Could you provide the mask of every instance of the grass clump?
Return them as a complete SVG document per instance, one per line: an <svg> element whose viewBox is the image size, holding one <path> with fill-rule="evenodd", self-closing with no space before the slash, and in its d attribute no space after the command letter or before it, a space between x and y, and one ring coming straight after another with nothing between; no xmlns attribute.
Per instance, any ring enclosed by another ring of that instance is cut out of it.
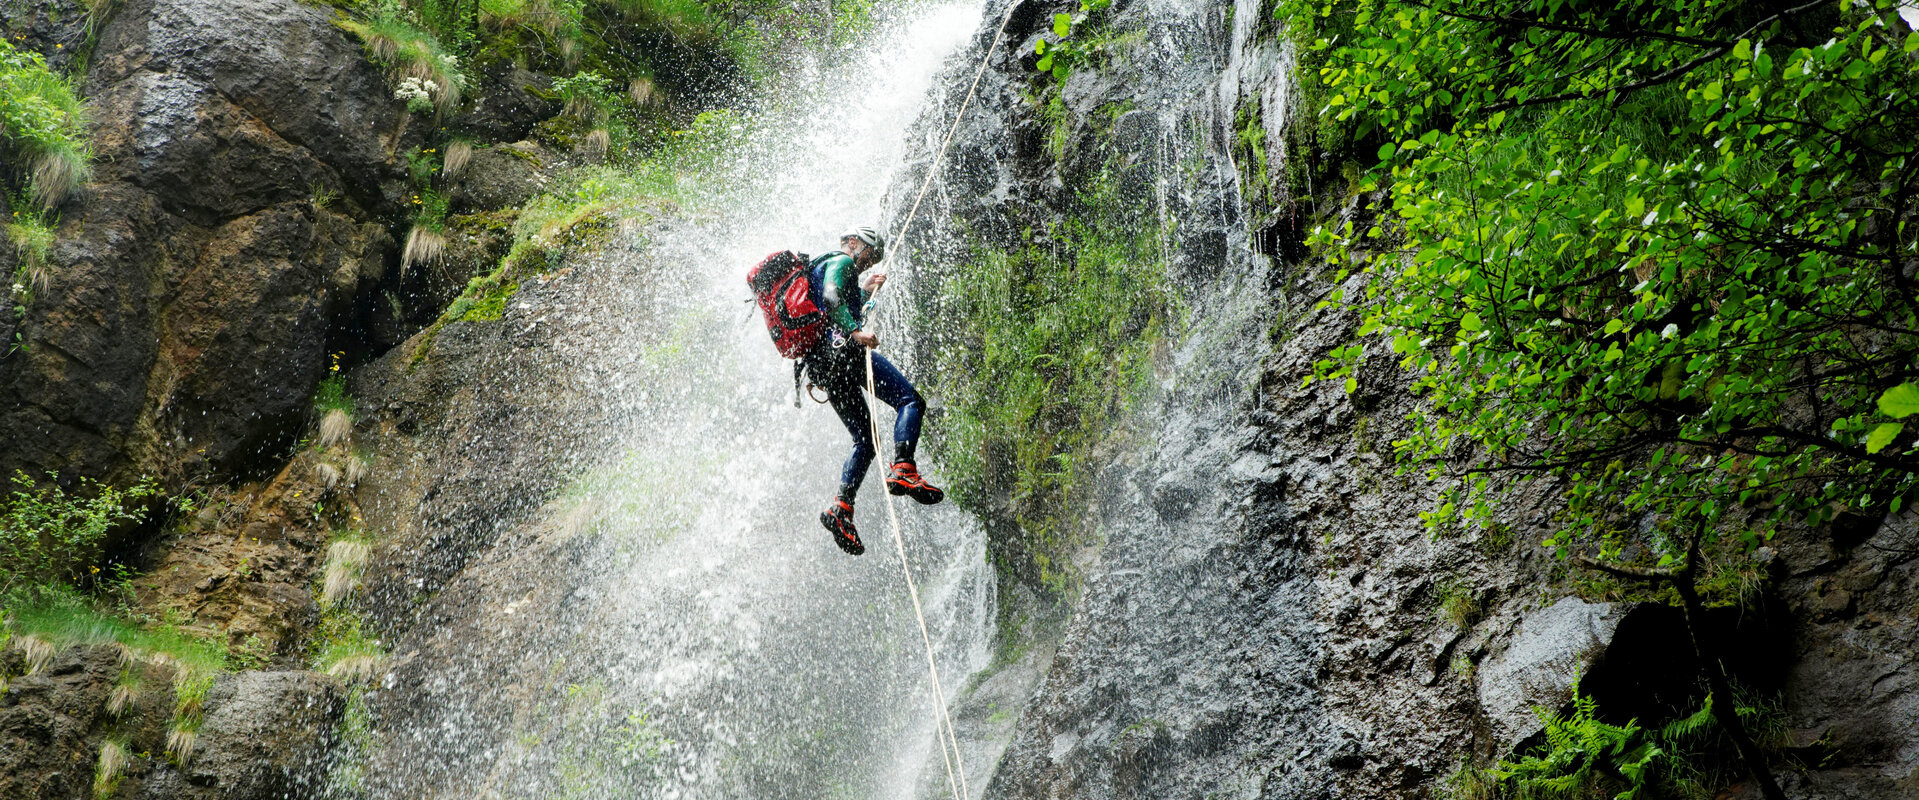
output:
<svg viewBox="0 0 1919 800"><path fill-rule="evenodd" d="M468 81L459 68L459 58L445 48L438 37L422 24L417 14L399 3L390 1L377 4L365 18L341 20L338 24L361 40L370 61L384 69L395 88L396 98L407 101L410 111L443 114L457 108Z"/></svg>
<svg viewBox="0 0 1919 800"><path fill-rule="evenodd" d="M314 412L319 418L315 442L321 449L330 449L346 443L350 440L354 424L356 402L346 391L344 377L336 373L321 381L313 399Z"/></svg>
<svg viewBox="0 0 1919 800"><path fill-rule="evenodd" d="M0 161L0 175L7 183L9 192L19 193L34 211L45 212L54 209L91 176L88 119L68 80L53 73L39 54L15 50L11 44L0 40L0 155L10 156Z"/></svg>
<svg viewBox="0 0 1919 800"><path fill-rule="evenodd" d="M386 652L377 639L367 634L364 629L364 622L358 614L334 607L326 612L314 637L311 660L312 668L357 686L365 684L375 676L385 661Z"/></svg>
<svg viewBox="0 0 1919 800"><path fill-rule="evenodd" d="M323 574L320 601L323 608L332 608L349 599L359 588L363 577L366 563L371 551L371 542L363 532L349 531L338 536L328 546Z"/></svg>
<svg viewBox="0 0 1919 800"><path fill-rule="evenodd" d="M94 798L110 798L116 790L130 760L126 742L121 739L109 738L102 743L96 767L93 786Z"/></svg>

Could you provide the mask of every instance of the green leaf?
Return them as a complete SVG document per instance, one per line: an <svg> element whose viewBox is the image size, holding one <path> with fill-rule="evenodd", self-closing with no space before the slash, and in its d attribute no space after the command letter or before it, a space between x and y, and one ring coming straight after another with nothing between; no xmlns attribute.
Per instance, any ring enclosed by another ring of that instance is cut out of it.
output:
<svg viewBox="0 0 1919 800"><path fill-rule="evenodd" d="M1052 30L1057 36L1066 37L1070 35L1071 31L1072 21L1069 14L1061 13L1056 13L1053 18Z"/></svg>
<svg viewBox="0 0 1919 800"><path fill-rule="evenodd" d="M1396 145L1390 141L1381 145L1377 151L1377 157L1382 161L1390 160L1396 154L1398 149Z"/></svg>
<svg viewBox="0 0 1919 800"><path fill-rule="evenodd" d="M1464 332L1476 332L1483 329L1483 324L1481 319L1475 312L1468 312L1461 318L1460 327Z"/></svg>
<svg viewBox="0 0 1919 800"><path fill-rule="evenodd" d="M1052 67L1054 59L1054 55L1049 53L1041 57L1036 64L1036 69L1042 72L1049 72Z"/></svg>
<svg viewBox="0 0 1919 800"><path fill-rule="evenodd" d="M1877 424L1867 437L1865 444L1866 452L1870 454L1875 454L1883 450L1903 431L1904 423L1896 422Z"/></svg>
<svg viewBox="0 0 1919 800"><path fill-rule="evenodd" d="M1909 382L1892 388L1878 398L1877 404L1880 411L1893 419L1902 419L1919 412L1919 383Z"/></svg>

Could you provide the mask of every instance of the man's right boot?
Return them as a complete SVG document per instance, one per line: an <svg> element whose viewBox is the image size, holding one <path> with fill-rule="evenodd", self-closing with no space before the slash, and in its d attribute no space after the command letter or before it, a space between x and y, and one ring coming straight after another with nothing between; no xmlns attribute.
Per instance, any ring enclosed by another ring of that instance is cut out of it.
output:
<svg viewBox="0 0 1919 800"><path fill-rule="evenodd" d="M888 492L894 496L906 495L920 503L928 505L939 503L943 498L943 491L926 482L919 474L914 463L906 461L899 461L894 464L885 482Z"/></svg>
<svg viewBox="0 0 1919 800"><path fill-rule="evenodd" d="M847 554L857 556L864 553L864 548L853 521L854 507L843 499L836 499L832 505L820 515L820 522L833 536L835 543Z"/></svg>

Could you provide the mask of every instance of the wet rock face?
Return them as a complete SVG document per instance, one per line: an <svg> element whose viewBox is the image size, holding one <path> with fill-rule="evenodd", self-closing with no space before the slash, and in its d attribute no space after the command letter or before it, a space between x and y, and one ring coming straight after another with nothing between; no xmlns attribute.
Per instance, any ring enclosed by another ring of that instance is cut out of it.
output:
<svg viewBox="0 0 1919 800"><path fill-rule="evenodd" d="M183 771L191 784L218 788L209 796L232 800L316 796L322 793L333 729L346 708L345 692L337 681L310 671L244 672L222 679L209 692L202 729L205 743Z"/></svg>
<svg viewBox="0 0 1919 800"><path fill-rule="evenodd" d="M391 207L404 178L388 151L406 118L381 77L322 8L287 0L129 0L101 30L85 84L97 149L95 182L62 209L48 288L37 294L17 328L27 348L0 360L0 440L19 444L0 451L0 472L50 470L122 481L145 472L172 482L244 471L269 445L289 439L324 368L327 339L383 274L394 243L371 215Z"/></svg>
<svg viewBox="0 0 1919 800"><path fill-rule="evenodd" d="M16 49L37 52L45 58L50 69L63 74L84 53L90 16L85 6L77 0L0 0L0 35Z"/></svg>
<svg viewBox="0 0 1919 800"><path fill-rule="evenodd" d="M184 765L168 753L168 735L173 719L172 668L125 655L116 645L76 646L56 653L31 673L23 649L17 645L0 650L0 674L11 676L0 698L0 798L11 800L87 800L95 797L95 778L103 744L110 734L127 754L113 797L137 797L149 800L274 800L319 796L331 734L344 711L345 693L336 680L312 672L252 672L223 676L210 690L193 752ZM123 673L136 676L142 688L115 714L109 700Z"/></svg>
<svg viewBox="0 0 1919 800"><path fill-rule="evenodd" d="M1609 603L1590 603L1568 596L1547 607L1523 616L1503 651L1482 664L1477 674L1479 703L1496 739L1508 747L1543 729L1535 708L1557 709L1572 700L1571 690L1595 655L1609 643L1623 616L1622 610Z"/></svg>

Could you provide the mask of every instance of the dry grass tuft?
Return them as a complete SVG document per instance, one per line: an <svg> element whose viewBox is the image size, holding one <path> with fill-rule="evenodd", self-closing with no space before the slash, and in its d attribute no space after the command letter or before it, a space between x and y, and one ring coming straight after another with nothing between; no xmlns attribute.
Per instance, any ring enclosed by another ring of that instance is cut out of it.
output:
<svg viewBox="0 0 1919 800"><path fill-rule="evenodd" d="M436 263L444 259L448 242L443 234L416 225L411 229L404 247L402 257L402 274L409 266Z"/></svg>
<svg viewBox="0 0 1919 800"><path fill-rule="evenodd" d="M38 673L46 667L55 653L52 643L36 635L29 635L18 638L18 645L23 651L26 668L24 674L31 675Z"/></svg>
<svg viewBox="0 0 1919 800"><path fill-rule="evenodd" d="M336 488L340 483L343 477L341 469L328 462L321 462L314 465L315 478L325 490L330 491Z"/></svg>
<svg viewBox="0 0 1919 800"><path fill-rule="evenodd" d="M111 796L130 760L129 754L123 744L112 739L107 739L102 743L93 786L96 796L101 797Z"/></svg>
<svg viewBox="0 0 1919 800"><path fill-rule="evenodd" d="M319 443L322 448L329 448L344 443L350 438L353 428L352 417L343 409L336 408L326 412L319 425Z"/></svg>
<svg viewBox="0 0 1919 800"><path fill-rule="evenodd" d="M189 762L195 750L197 743L197 731L184 727L175 727L169 731L166 742L166 750L180 766L184 766Z"/></svg>
<svg viewBox="0 0 1919 800"><path fill-rule="evenodd" d="M582 155L589 159L596 162L604 158L610 150L611 145L610 132L604 128L596 128L583 138L580 148Z"/></svg>
<svg viewBox="0 0 1919 800"><path fill-rule="evenodd" d="M124 713L132 704L138 693L140 686L136 683L127 683L123 682L114 686L109 695L106 706L109 715L117 717Z"/></svg>
<svg viewBox="0 0 1919 800"><path fill-rule="evenodd" d="M366 542L355 539L343 539L333 543L328 547L325 565L321 602L324 607L332 607L346 600L358 589L371 548Z"/></svg>
<svg viewBox="0 0 1919 800"><path fill-rule="evenodd" d="M335 661L324 670L326 674L350 683L364 683L370 681L379 672L384 659L382 655L375 653L365 653L344 657Z"/></svg>
<svg viewBox="0 0 1919 800"><path fill-rule="evenodd" d="M643 108L651 106L658 97L655 84L650 78L638 77L630 81L627 91L629 98L638 106Z"/></svg>
<svg viewBox="0 0 1919 800"><path fill-rule="evenodd" d="M443 177L452 178L461 173L470 161L473 153L473 147L471 143L463 140L456 140L446 145L441 172Z"/></svg>
<svg viewBox="0 0 1919 800"><path fill-rule="evenodd" d="M68 148L61 148L43 152L33 160L29 182L32 188L33 199L42 209L50 211L58 207L91 177L91 169L84 154Z"/></svg>
<svg viewBox="0 0 1919 800"><path fill-rule="evenodd" d="M346 483L349 487L357 487L370 473L371 469L366 459L362 456L354 455L347 460L343 476Z"/></svg>

